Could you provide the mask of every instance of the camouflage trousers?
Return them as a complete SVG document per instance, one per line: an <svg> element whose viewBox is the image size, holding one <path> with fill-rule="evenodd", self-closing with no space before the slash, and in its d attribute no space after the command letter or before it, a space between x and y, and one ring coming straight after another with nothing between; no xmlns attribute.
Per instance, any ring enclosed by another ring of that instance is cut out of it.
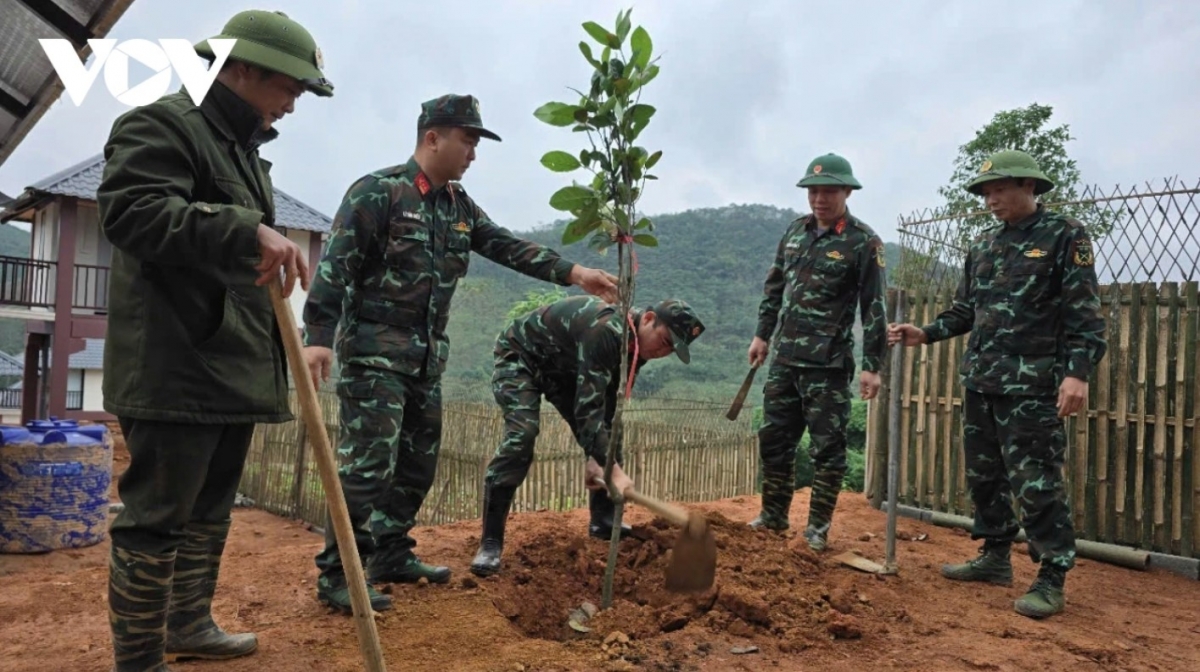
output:
<svg viewBox="0 0 1200 672"><path fill-rule="evenodd" d="M370 557L383 566L399 565L411 558L416 542L408 534L415 525L417 515L434 481L442 432L441 378L416 378L372 367L343 366L337 389L340 404L339 477L346 501L360 559L365 563ZM344 581L344 571L331 518L327 513L325 527L325 548L315 557L322 581L337 584Z"/></svg>
<svg viewBox="0 0 1200 672"><path fill-rule="evenodd" d="M118 492L125 509L118 513L110 527L109 610L115 662L119 671L150 669L163 660L168 628L183 637L207 619L230 521L230 514L255 425L200 425L122 418L118 419L130 454L130 464L118 481Z"/></svg>
<svg viewBox="0 0 1200 672"><path fill-rule="evenodd" d="M1066 448L1065 427L1058 415L1055 396L1024 397L983 394L967 389L964 405L964 446L966 475L975 510L972 538L1011 543L1023 526L1029 541L1028 550L1034 562L1049 563L1067 571L1075 565L1075 536L1062 474ZM1014 513L1014 499L1021 518Z"/></svg>
<svg viewBox="0 0 1200 672"><path fill-rule="evenodd" d="M513 355L497 352L492 382L494 398L501 409L504 420L504 435L487 469L485 480L487 487L518 488L524 480L533 461L535 444L540 431L540 411L543 394L570 427L578 442L579 430L574 413L574 386L563 386L554 381L544 380L531 371ZM604 466L607 454L596 457L598 463ZM618 449L617 464L621 464L622 456Z"/></svg>
<svg viewBox="0 0 1200 672"><path fill-rule="evenodd" d="M788 528L788 514L795 489L795 458L797 447L806 429L810 435L810 451L815 469L806 531L823 535L829 530L846 469L846 432L851 408L850 371L830 368L806 368L772 363L764 389L763 423L758 433L759 449L763 472L762 520L767 528L784 529Z"/></svg>

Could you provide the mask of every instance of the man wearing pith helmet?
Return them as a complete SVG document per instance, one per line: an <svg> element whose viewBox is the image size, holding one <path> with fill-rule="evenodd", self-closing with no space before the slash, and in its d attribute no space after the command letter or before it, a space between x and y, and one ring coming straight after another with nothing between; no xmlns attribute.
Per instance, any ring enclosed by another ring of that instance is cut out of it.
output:
<svg viewBox="0 0 1200 672"><path fill-rule="evenodd" d="M304 250L277 231L269 162L259 158L259 147L277 138L276 124L293 111L296 99L306 91L328 98L334 89L324 77L321 53L307 29L279 12L247 11L235 15L216 38L236 39L229 57L199 106L182 90L124 114L115 121L104 150L106 162L97 195L101 228L114 248L104 371L104 407L118 418L132 460L117 485L124 508L112 522L108 601L116 672L160 672L170 660L186 658L228 659L252 653L258 645L255 634L227 634L214 622L210 610L231 518L230 513L255 424L291 421L284 349L266 285L284 271L284 294L289 296L297 280L307 289L309 275ZM207 39L194 47L203 58L214 59Z"/></svg>
<svg viewBox="0 0 1200 672"><path fill-rule="evenodd" d="M789 529L789 511L794 491L795 451L806 429L810 432L810 448L815 470L805 537L813 551L824 551L846 467L846 433L851 405L850 381L855 371L853 329L856 308L862 317L863 339L859 393L864 400L876 397L880 384L879 371L885 351L886 329L884 250L882 241L868 225L850 213L845 203L852 192L861 188L847 159L833 153L813 159L797 186L806 189L811 213L792 222L779 242L773 264L767 274L756 333L748 353L751 366L761 365L771 349L774 354L764 389L764 414L758 445L763 468L762 510L750 526L780 531Z"/></svg>
<svg viewBox="0 0 1200 672"><path fill-rule="evenodd" d="M1011 545L1021 526L1027 532L1029 557L1041 565L1035 582L1013 605L1016 612L1032 618L1044 618L1063 610L1065 574L1075 565L1075 537L1061 474L1067 446L1063 418L1086 409L1089 377L1107 349L1091 240L1081 222L1047 209L1036 198L1055 187L1028 153L1006 149L987 158L966 190L981 197L1000 224L978 236L967 251L962 277L952 306L926 326L894 325L889 328L888 342L916 346L970 333L961 368L966 395L963 403L965 468L975 512L972 538L984 540L978 557L964 563L943 566L941 574L950 579L1008 585L1012 584ZM1015 497L1020 513L1019 520L1012 507Z"/></svg>

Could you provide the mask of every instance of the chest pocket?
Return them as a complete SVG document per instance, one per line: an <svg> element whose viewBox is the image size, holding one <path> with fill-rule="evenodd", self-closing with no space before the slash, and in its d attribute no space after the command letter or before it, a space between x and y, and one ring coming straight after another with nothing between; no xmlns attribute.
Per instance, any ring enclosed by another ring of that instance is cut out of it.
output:
<svg viewBox="0 0 1200 672"><path fill-rule="evenodd" d="M428 231L422 223L412 220L395 220L389 223L389 232L385 252L388 266L407 275L428 270L427 249L430 237Z"/></svg>
<svg viewBox="0 0 1200 672"><path fill-rule="evenodd" d="M456 230L453 226L448 230L446 240L445 269L447 276L455 278L461 277L467 273L471 248L471 240L470 229L463 231Z"/></svg>
<svg viewBox="0 0 1200 672"><path fill-rule="evenodd" d="M240 180L232 178L217 176L214 180L215 185L226 203L252 209L260 209L251 189Z"/></svg>
<svg viewBox="0 0 1200 672"><path fill-rule="evenodd" d="M853 265L851 260L848 256L844 256L840 259L836 259L823 255L814 261L814 275L819 278L828 280L833 279L840 279L845 276Z"/></svg>

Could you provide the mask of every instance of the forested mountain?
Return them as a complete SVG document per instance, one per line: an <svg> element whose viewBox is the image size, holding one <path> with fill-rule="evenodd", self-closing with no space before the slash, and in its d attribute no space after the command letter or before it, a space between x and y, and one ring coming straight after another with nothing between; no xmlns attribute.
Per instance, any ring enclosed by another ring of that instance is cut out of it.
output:
<svg viewBox="0 0 1200 672"><path fill-rule="evenodd" d="M646 306L668 297L682 298L693 305L708 329L692 348L692 365L683 365L674 356L650 363L638 378L637 395L657 393L677 398L731 399L747 371L746 352L755 330L763 282L781 235L798 212L764 205L735 205L654 216L659 248L638 248L637 305ZM451 357L446 376L447 395L481 395L488 398L493 341L504 325L506 313L530 292L545 293L554 287L514 272L473 254L468 276L461 282L455 298L448 330L451 341ZM570 259L616 272L615 248L606 256L600 256L581 243L565 247L559 244L563 222L520 235L557 249ZM899 264L899 247L886 243L886 262L889 269ZM761 372L751 395L758 396L766 376ZM580 293L572 287L567 294Z"/></svg>
<svg viewBox="0 0 1200 672"><path fill-rule="evenodd" d="M638 248L637 303L642 307L672 296L691 302L708 328L693 347L693 363L688 367L672 357L650 363L638 380L637 395L656 393L679 398L732 399L746 371L746 351L754 333L763 281L782 232L799 214L792 210L763 205L735 205L654 216L660 248ZM477 255L472 255L470 270L456 293L449 326L452 352L445 383L447 397L469 396L490 399L492 348L511 308L530 294L550 292L555 287L513 272ZM583 264L605 268L616 273L615 249L607 256L598 255L581 243L566 247L560 244L563 222L519 235L552 247ZM11 226L0 226L0 254L24 258L29 255L30 233ZM24 325L18 320L0 319L0 350L20 355L24 342ZM887 242L887 267L894 270L899 262L899 247ZM766 376L760 372L750 403L758 396ZM578 294L579 290L571 288L565 294Z"/></svg>

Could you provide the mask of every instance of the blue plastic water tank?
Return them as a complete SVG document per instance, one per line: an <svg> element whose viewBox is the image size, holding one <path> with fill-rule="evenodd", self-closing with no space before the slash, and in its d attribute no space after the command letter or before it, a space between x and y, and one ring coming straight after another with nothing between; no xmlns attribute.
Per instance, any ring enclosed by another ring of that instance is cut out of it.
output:
<svg viewBox="0 0 1200 672"><path fill-rule="evenodd" d="M112 441L106 425L79 426L74 420L34 420L25 427L0 427L0 553L37 553L63 548L91 546L103 540L107 532L109 493L112 476Z"/></svg>

